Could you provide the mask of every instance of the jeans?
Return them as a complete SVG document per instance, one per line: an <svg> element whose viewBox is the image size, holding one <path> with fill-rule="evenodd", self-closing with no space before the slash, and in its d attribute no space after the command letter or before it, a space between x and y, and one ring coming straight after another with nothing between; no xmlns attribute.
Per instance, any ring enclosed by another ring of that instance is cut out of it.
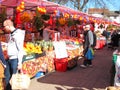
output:
<svg viewBox="0 0 120 90"><path fill-rule="evenodd" d="M5 76L6 86L6 90L12 90L9 82L12 76L13 73L14 75L17 71L18 61L18 59L12 59L5 61L7 62L7 66L5 70Z"/></svg>

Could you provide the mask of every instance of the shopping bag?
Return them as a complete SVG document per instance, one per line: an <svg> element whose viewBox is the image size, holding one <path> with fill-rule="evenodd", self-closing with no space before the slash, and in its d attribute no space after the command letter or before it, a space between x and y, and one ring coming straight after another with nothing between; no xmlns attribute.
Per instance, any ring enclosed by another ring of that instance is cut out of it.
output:
<svg viewBox="0 0 120 90"><path fill-rule="evenodd" d="M86 58L90 60L94 59L93 58L93 55L91 49L89 47L88 50L85 55Z"/></svg>
<svg viewBox="0 0 120 90"><path fill-rule="evenodd" d="M12 89L28 89L31 81L29 76L27 74L17 73L15 74L13 74L10 80L10 82Z"/></svg>
<svg viewBox="0 0 120 90"><path fill-rule="evenodd" d="M89 49L91 50L93 57L95 53L94 52L93 48L91 48Z"/></svg>

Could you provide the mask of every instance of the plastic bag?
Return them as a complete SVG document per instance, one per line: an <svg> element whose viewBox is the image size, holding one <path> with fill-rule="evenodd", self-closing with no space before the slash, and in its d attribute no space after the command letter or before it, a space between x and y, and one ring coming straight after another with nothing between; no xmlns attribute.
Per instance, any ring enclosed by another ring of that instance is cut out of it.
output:
<svg viewBox="0 0 120 90"><path fill-rule="evenodd" d="M93 56L95 54L93 48L90 48L90 49L92 53Z"/></svg>
<svg viewBox="0 0 120 90"><path fill-rule="evenodd" d="M12 89L28 89L30 84L30 80L31 81L29 76L27 74L15 73L17 74L13 74L11 79L10 82L10 83L12 87Z"/></svg>
<svg viewBox="0 0 120 90"><path fill-rule="evenodd" d="M85 55L85 56L87 59L92 60L93 58L93 53L91 49L92 48L88 48L88 50Z"/></svg>

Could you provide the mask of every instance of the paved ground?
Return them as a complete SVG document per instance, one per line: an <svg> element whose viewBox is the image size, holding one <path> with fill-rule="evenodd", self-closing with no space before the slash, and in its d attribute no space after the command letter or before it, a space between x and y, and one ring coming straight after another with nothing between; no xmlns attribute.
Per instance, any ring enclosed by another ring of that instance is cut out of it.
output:
<svg viewBox="0 0 120 90"><path fill-rule="evenodd" d="M78 60L78 65L74 69L66 71L67 72L53 72L49 74L48 74L43 77L36 79L37 78L32 79L30 87L28 90L105 90L106 87L110 85L110 70L112 63L112 50L108 50L106 47L100 50L97 50L95 53L95 57L93 61L93 66L91 69L90 67L85 69L81 68L80 69L80 64L82 64L82 59L80 60Z"/></svg>

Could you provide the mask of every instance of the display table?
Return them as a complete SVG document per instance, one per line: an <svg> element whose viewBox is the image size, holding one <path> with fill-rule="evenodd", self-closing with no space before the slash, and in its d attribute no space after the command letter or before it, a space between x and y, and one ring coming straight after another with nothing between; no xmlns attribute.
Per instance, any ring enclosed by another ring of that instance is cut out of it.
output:
<svg viewBox="0 0 120 90"><path fill-rule="evenodd" d="M31 77L35 76L37 72L42 71L40 72L45 72L46 73L51 72L55 70L54 61L52 56L54 55L54 52L46 52L48 53L44 56L36 58L23 62L23 72L29 74L30 78Z"/></svg>
<svg viewBox="0 0 120 90"><path fill-rule="evenodd" d="M24 60L22 68L23 72L27 74L32 78L33 77L39 72L48 73L52 72L56 70L55 65L54 57L55 59L56 57L55 52L55 48L54 46L54 50L49 47L49 49L47 45L52 46L52 42L48 42L50 43L44 41L40 42L42 41L37 41L36 43L30 42L27 43L27 42L24 43L24 47L27 55L33 54L36 53L40 54L40 53L45 51L46 54L43 56L39 56L38 54L38 57L34 56L36 57L26 60ZM67 69L71 69L75 67L77 64L78 57L82 55L83 52L83 48L82 44L78 43L77 39L73 40L72 38L71 42L68 38L66 42L66 40L64 40L66 45L64 45L68 47L64 49L66 49L67 58L66 56L67 60L66 58L67 62L67 66L66 64ZM63 53L64 51L60 49L59 49L63 44L59 46L58 49ZM5 49L2 51L6 52L4 51L8 49L7 48L3 48ZM39 52L39 48L43 49L41 50L40 51L42 52ZM26 51L27 50L29 51ZM60 54L61 56L61 53ZM4 55L5 57L5 54Z"/></svg>
<svg viewBox="0 0 120 90"><path fill-rule="evenodd" d="M42 72L48 73L57 70L55 68L55 64L54 57L55 59L55 54L54 50L52 51L47 51L45 56L40 57L31 59L31 60L24 61L23 64L23 72L29 74L30 77L34 77L36 74L36 73L41 71ZM81 47L71 50L67 50L67 52L69 56L67 59L68 60L67 63L68 61L67 68L67 69L71 69L75 67L77 64L78 57L82 54L82 45Z"/></svg>
<svg viewBox="0 0 120 90"><path fill-rule="evenodd" d="M68 55L69 56L68 59L68 63L67 67L69 70L75 67L76 66L77 66L78 57L82 55L83 53L83 46L81 45L82 46L71 49L67 49Z"/></svg>

